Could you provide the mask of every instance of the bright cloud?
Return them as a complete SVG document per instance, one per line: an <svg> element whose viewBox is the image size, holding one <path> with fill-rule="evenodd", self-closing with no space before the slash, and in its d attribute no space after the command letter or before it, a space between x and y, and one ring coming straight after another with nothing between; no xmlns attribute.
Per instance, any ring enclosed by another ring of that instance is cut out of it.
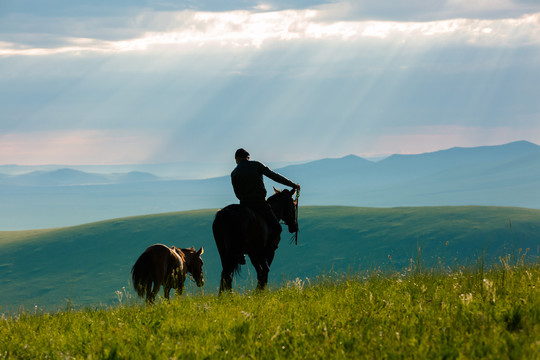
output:
<svg viewBox="0 0 540 360"><path fill-rule="evenodd" d="M324 15L321 11L308 9L267 12L232 11L228 12L197 12L187 11L163 14L145 14L146 19L153 16L161 18L165 22L167 30L147 30L139 37L115 41L96 38L67 37L62 39L63 44L45 48L35 47L12 42L0 42L0 56L33 56L68 53L77 54L88 52L118 53L167 48L178 51L209 46L225 48L232 47L246 47L259 48L269 43L297 41L326 41L359 42L375 39L398 44L437 44L442 41L473 44L481 46L516 46L540 43L540 13L528 15L513 19L480 20L476 19L458 19L424 22L368 21L323 21Z"/></svg>

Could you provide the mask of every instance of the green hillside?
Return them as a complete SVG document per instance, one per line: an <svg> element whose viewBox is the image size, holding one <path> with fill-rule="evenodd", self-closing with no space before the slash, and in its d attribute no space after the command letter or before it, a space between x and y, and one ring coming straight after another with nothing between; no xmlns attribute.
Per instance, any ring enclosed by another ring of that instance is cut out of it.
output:
<svg viewBox="0 0 540 360"><path fill-rule="evenodd" d="M285 280L312 278L331 271L360 271L372 269L399 270L409 265L411 260L416 261L418 245L421 247L421 259L428 266L442 264L451 267L476 261L485 250L487 263L507 254L518 254L520 247L523 253L528 247L531 258L537 259L540 240L540 210L494 207L359 208L352 207L301 207L300 212L300 229L298 246L289 244L289 237L285 230L270 275L271 286L279 285ZM22 304L27 308L36 305L48 309L62 308L68 305L111 304L118 300L114 292L131 287L129 280L131 266L148 245L159 243L183 247L204 246L206 285L201 291L189 283L187 292L217 293L221 267L211 231L211 224L216 210L201 210L118 219L66 228L18 232L0 232L0 311L13 312ZM234 288L241 290L252 287L253 270L249 262Z"/></svg>

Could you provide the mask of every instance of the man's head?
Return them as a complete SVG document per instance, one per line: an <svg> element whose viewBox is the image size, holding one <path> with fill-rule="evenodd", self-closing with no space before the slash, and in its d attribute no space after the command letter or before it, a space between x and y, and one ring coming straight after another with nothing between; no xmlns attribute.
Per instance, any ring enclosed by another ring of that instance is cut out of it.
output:
<svg viewBox="0 0 540 360"><path fill-rule="evenodd" d="M249 159L250 154L245 150L245 149L241 148L237 150L235 154L235 159L237 163L241 160L245 159Z"/></svg>

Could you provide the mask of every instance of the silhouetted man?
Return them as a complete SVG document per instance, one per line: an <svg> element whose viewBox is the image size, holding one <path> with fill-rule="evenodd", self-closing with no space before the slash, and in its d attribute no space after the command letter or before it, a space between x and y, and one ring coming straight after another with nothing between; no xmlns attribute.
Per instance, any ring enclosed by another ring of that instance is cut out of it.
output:
<svg viewBox="0 0 540 360"><path fill-rule="evenodd" d="M241 148L236 151L235 158L237 165L231 174L231 178L233 187L236 197L240 200L240 204L247 206L265 219L268 224L270 232L269 240L276 248L279 242L282 229L271 207L266 200L266 190L263 180L263 175L279 183L293 188L299 190L300 186L283 176L271 170L263 164L257 161L250 161L250 155L246 150Z"/></svg>

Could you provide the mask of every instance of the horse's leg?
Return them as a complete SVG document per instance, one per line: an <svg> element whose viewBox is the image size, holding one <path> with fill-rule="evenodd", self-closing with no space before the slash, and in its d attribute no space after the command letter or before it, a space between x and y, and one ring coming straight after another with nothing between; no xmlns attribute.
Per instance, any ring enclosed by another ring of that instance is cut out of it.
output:
<svg viewBox="0 0 540 360"><path fill-rule="evenodd" d="M232 289L232 278L234 270L234 267L229 264L228 264L224 266L221 275L221 279L219 293L220 294L224 291L231 291Z"/></svg>
<svg viewBox="0 0 540 360"><path fill-rule="evenodd" d="M229 271L223 270L221 275L221 279L219 292L220 294L224 291L231 291L232 289L232 271Z"/></svg>
<svg viewBox="0 0 540 360"><path fill-rule="evenodd" d="M183 282L179 287L175 289L176 293L177 296L181 296L183 292L184 286Z"/></svg>
<svg viewBox="0 0 540 360"><path fill-rule="evenodd" d="M275 254L275 250L267 250L266 256L266 260L268 267L268 269L271 265L273 261Z"/></svg>
<svg viewBox="0 0 540 360"><path fill-rule="evenodd" d="M171 275L166 278L163 283L164 293L165 298L168 300L170 299L169 295L172 288L176 288L177 278L177 276L179 276L175 270ZM177 289L175 289L176 293L178 293Z"/></svg>
<svg viewBox="0 0 540 360"><path fill-rule="evenodd" d="M268 280L269 267L264 256L250 257L251 261L256 270L257 274L258 283L257 286L257 290L264 290L266 287Z"/></svg>
<svg viewBox="0 0 540 360"><path fill-rule="evenodd" d="M149 281L145 284L146 288L146 301L147 303L151 303L153 302L152 295L152 286L153 282L151 281Z"/></svg>
<svg viewBox="0 0 540 360"><path fill-rule="evenodd" d="M267 266L262 265L260 273L257 274L258 282L257 289L260 290L264 290L266 287L268 280L268 276L269 270Z"/></svg>
<svg viewBox="0 0 540 360"><path fill-rule="evenodd" d="M170 300L169 294L170 295L171 286L169 284L165 285L164 283L163 288L164 292L164 296L166 300Z"/></svg>
<svg viewBox="0 0 540 360"><path fill-rule="evenodd" d="M151 301L149 302L153 303L157 295L162 284L162 282L155 279L153 289L151 295Z"/></svg>

